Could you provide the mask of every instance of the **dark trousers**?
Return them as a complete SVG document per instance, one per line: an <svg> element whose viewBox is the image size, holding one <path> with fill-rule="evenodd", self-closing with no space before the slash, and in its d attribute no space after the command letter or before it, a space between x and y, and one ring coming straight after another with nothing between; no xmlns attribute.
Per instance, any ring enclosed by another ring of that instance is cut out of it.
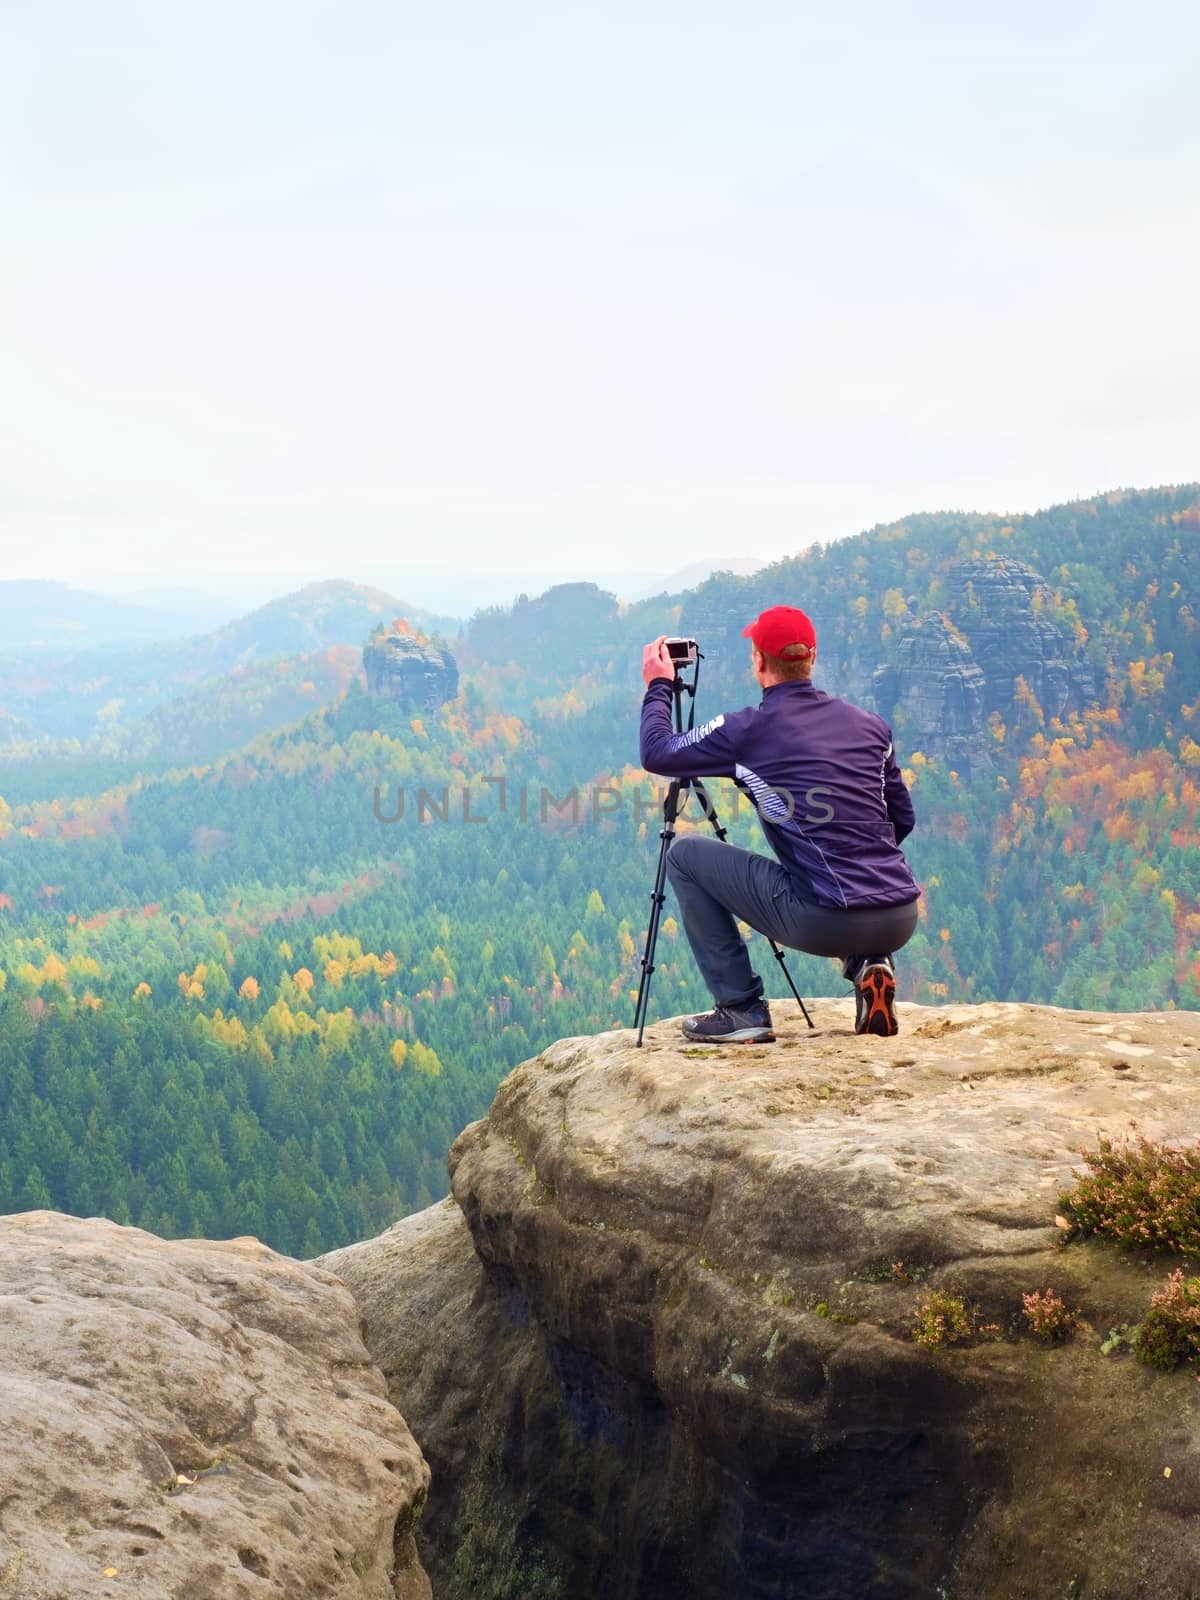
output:
<svg viewBox="0 0 1200 1600"><path fill-rule="evenodd" d="M754 971L736 921L741 920L785 946L816 955L841 957L848 978L862 956L879 957L897 950L912 936L918 921L917 903L841 910L817 906L801 899L786 869L776 859L695 834L676 836L667 855L667 873L676 895L686 933L700 970L717 1004L744 1006L763 994L763 981Z"/></svg>

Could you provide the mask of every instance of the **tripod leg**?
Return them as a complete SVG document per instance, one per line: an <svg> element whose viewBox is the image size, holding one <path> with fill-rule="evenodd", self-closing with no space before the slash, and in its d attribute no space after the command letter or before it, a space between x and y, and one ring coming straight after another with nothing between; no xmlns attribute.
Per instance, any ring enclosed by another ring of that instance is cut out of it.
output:
<svg viewBox="0 0 1200 1600"><path fill-rule="evenodd" d="M688 784L692 791L696 794L705 817L711 825L716 836L721 842L727 842L727 832L721 823L717 814L716 809L700 779L691 779Z"/></svg>
<svg viewBox="0 0 1200 1600"><path fill-rule="evenodd" d="M641 1048L647 1015L651 974L655 971L654 958L664 902L667 854L676 831L675 825L679 809L681 792L688 785L688 780L674 779L669 787L663 810L663 827L660 832L660 849L652 897L652 905L645 947L641 963L641 977L635 1012L634 1025L637 1030L636 1046Z"/></svg>
<svg viewBox="0 0 1200 1600"><path fill-rule="evenodd" d="M798 992L786 963L784 951L773 939L769 939L770 944L804 1017L809 1028L813 1029L814 1025L803 1000Z"/></svg>
<svg viewBox="0 0 1200 1600"><path fill-rule="evenodd" d="M696 793L704 813L719 840L723 842L727 841L727 833L720 822L715 808L700 780L692 779L689 786ZM784 952L772 937L767 936L772 949L778 961L794 997L799 1005L808 1027L813 1030L814 1025L803 1000L798 991L787 967Z"/></svg>

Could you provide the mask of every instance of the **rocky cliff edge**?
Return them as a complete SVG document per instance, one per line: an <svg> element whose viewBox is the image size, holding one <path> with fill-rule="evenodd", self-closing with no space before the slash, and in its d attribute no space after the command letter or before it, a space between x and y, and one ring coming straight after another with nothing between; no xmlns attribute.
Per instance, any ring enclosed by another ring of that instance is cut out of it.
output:
<svg viewBox="0 0 1200 1600"><path fill-rule="evenodd" d="M687 1047L671 1022L651 1028L640 1051L627 1031L562 1041L506 1078L487 1117L464 1131L450 1153L454 1198L324 1261L351 1287L365 1313L368 1344L434 1470L419 1546L439 1596L829 1600L1018 1600L1173 1600L1200 1593L1200 1441L1195 1379L1141 1367L1124 1348L1101 1353L1111 1328L1138 1320L1169 1266L1093 1242L1061 1244L1056 1198L1099 1135L1184 1139L1200 1125L1200 1015L1098 1015L1016 1004L900 1008L903 1032L892 1041L855 1037L848 1002L819 1000L811 1035L793 1005L777 1006L778 1044L720 1050ZM913 1341L915 1311L934 1287L961 1297L972 1322L968 1343L929 1351ZM1022 1317L1022 1295L1051 1287L1082 1317L1078 1333L1059 1348L1036 1343Z"/></svg>
<svg viewBox="0 0 1200 1600"><path fill-rule="evenodd" d="M429 1600L429 1583L415 1556L412 1530L425 1499L429 1471L362 1343L357 1310L343 1285L327 1272L281 1257L255 1240L169 1242L107 1222L34 1211L0 1220L0 1598L11 1600Z"/></svg>

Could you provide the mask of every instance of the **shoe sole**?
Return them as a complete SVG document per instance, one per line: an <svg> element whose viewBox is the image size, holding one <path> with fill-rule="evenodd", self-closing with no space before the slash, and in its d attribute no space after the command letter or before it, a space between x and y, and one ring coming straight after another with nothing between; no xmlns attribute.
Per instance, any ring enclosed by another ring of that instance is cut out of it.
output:
<svg viewBox="0 0 1200 1600"><path fill-rule="evenodd" d="M899 1030L894 1008L895 986L894 976L886 967L876 966L867 969L857 986L865 1009L860 1005L860 1014L856 1018L855 1031L859 1034L871 1034L883 1037L895 1036Z"/></svg>
<svg viewBox="0 0 1200 1600"><path fill-rule="evenodd" d="M716 1045L728 1043L764 1043L777 1041L774 1032L760 1029L743 1029L720 1035L693 1034L681 1029L685 1037L690 1043Z"/></svg>

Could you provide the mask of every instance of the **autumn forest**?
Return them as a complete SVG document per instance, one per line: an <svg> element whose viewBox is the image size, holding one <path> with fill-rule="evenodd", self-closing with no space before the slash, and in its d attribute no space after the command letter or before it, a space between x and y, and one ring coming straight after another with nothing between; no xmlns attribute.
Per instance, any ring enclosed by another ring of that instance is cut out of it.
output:
<svg viewBox="0 0 1200 1600"><path fill-rule="evenodd" d="M705 654L698 700L705 715L752 698L739 629L767 603L801 604L818 622L821 687L874 706L890 720L919 818L907 850L924 892L920 929L899 960L900 998L921 1001L999 998L1118 1010L1200 1006L1200 488L1109 494L1007 521L963 514L924 515L804 552L748 578L719 573L695 589L625 606L592 584L570 584L458 622L421 615L402 598L342 582L309 587L203 638L68 650L40 639L0 640L0 1212L50 1206L176 1234L257 1234L285 1252L307 1256L368 1234L446 1193L445 1150L513 1065L561 1036L630 1025L656 849L661 782L636 769L640 644L660 631L693 633ZM652 1016L698 1008L707 998L673 918L659 947ZM846 992L835 963L796 955L789 964L811 1002ZM754 818L729 784L712 789L738 843L761 844Z"/></svg>

